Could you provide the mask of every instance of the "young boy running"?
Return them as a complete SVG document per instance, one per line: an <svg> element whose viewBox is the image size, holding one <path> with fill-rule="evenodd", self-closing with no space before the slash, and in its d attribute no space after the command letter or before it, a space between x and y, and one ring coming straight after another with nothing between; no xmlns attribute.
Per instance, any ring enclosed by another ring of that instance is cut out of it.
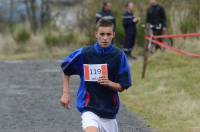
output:
<svg viewBox="0 0 200 132"><path fill-rule="evenodd" d="M78 109L81 113L82 123L82 127L85 132L118 132L118 125L116 119L116 115L118 112L120 103L118 93L123 91L131 86L131 80L130 71L127 59L125 54L121 50L117 48L112 44L112 40L115 36L114 27L113 23L107 20L102 19L97 23L95 35L97 42L92 45L88 47L78 49L65 58L61 65L61 67L64 73L63 78L63 94L60 100L61 105L65 108L69 108L70 102L69 83L69 79L71 75L79 75L81 82L77 95L76 104Z"/></svg>

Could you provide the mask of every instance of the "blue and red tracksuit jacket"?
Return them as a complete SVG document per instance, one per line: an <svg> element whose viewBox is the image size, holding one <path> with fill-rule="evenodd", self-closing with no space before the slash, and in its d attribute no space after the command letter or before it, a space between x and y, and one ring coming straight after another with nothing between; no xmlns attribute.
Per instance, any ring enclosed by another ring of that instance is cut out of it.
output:
<svg viewBox="0 0 200 132"><path fill-rule="evenodd" d="M105 86L101 85L97 82L93 82L87 81L84 80L84 67L83 69L84 64L107 64L108 72L108 76L109 80L118 83L125 89L129 88L131 85L131 80L130 71L127 59L125 55L121 50L117 48L112 44L108 47L106 48L102 48L97 42L93 45L85 48L81 48L75 51L67 57L64 60L61 64L61 67L65 75L79 75L80 77L81 83L78 91L77 96L76 102L77 108L81 113L85 111L89 111L93 112L102 118L114 119L119 109L120 102L119 99L118 92L114 91L110 88L106 88Z"/></svg>

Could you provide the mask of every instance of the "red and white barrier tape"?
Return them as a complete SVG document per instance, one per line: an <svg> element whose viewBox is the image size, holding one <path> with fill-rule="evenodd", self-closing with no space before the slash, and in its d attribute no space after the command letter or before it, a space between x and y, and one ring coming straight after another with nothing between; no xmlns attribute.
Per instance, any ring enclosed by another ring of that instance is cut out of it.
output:
<svg viewBox="0 0 200 132"><path fill-rule="evenodd" d="M200 58L200 54L196 54L188 52L174 48L170 46L163 42L157 41L159 40L152 39L152 37L148 36L145 36L145 39L150 41L153 42L153 43L158 45L166 49L174 52L179 55L184 56L186 56L194 58ZM185 37L183 36L188 37L198 37L198 35L200 36L200 34L192 34L188 35L190 36L186 35L162 35L165 37L157 36L158 37L155 36L154 38L170 38L174 37L172 38Z"/></svg>
<svg viewBox="0 0 200 132"><path fill-rule="evenodd" d="M156 36L152 36L152 38L187 38L196 37L200 37L200 33L192 33L190 34L184 34L170 35L164 35Z"/></svg>

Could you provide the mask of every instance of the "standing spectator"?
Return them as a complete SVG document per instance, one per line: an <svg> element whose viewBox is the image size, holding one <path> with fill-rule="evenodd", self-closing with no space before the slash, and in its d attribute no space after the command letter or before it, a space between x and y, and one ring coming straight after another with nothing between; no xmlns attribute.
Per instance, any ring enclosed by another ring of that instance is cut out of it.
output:
<svg viewBox="0 0 200 132"><path fill-rule="evenodd" d="M132 59L136 59L136 57L131 55L131 53L133 49L135 44L136 32L137 32L136 29L136 25L139 20L139 18L135 17L133 13L134 7L134 6L133 2L128 2L126 6L126 10L124 14L123 15L123 25L125 32L125 40L123 45L123 49L126 54L128 58Z"/></svg>
<svg viewBox="0 0 200 132"><path fill-rule="evenodd" d="M166 24L167 20L166 15L164 8L160 5L158 4L157 0L149 0L150 4L150 6L147 11L146 18L146 23L151 25L153 31L153 35L163 35L166 30ZM156 45L156 49L157 49L159 48L160 50L160 46Z"/></svg>
<svg viewBox="0 0 200 132"><path fill-rule="evenodd" d="M111 21L114 25L115 26L116 25L115 18L112 12L111 7L111 3L107 1L104 1L103 3L103 7L101 11L97 13L96 14L96 23L101 19L107 20Z"/></svg>

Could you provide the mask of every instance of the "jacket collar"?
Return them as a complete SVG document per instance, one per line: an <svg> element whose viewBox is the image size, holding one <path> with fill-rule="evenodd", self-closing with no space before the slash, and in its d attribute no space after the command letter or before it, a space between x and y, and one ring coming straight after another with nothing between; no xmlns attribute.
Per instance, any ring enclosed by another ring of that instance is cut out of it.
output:
<svg viewBox="0 0 200 132"><path fill-rule="evenodd" d="M153 7L156 7L160 5L157 3L155 4L150 5Z"/></svg>
<svg viewBox="0 0 200 132"><path fill-rule="evenodd" d="M97 52L98 53L103 55L104 54L109 54L112 50L113 48L113 44L111 44L107 47L106 48L102 48L98 42L97 41L94 45L94 47Z"/></svg>
<svg viewBox="0 0 200 132"><path fill-rule="evenodd" d="M111 14L111 11L110 10L106 10L102 9L102 12L106 14Z"/></svg>

